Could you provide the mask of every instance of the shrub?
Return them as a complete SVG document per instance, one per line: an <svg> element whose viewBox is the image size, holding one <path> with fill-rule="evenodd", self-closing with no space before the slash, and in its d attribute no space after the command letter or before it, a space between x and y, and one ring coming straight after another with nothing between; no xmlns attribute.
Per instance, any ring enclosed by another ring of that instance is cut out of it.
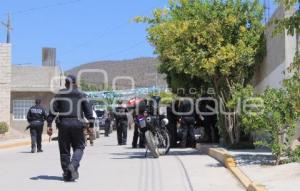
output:
<svg viewBox="0 0 300 191"><path fill-rule="evenodd" d="M290 100L291 100L289 92L284 89L267 89L261 96L264 102L264 105L262 109L259 113L254 112L252 113L244 114L241 118L241 122L251 130L254 131L258 131L266 135L264 139L256 142L256 146L263 146L267 147L271 149L276 158L276 165L280 164L281 157L289 157L290 147L293 135L294 135L297 121L299 116L298 113L293 106Z"/></svg>
<svg viewBox="0 0 300 191"><path fill-rule="evenodd" d="M8 132L8 127L7 123L3 122L0 122L0 134L4 134L4 133Z"/></svg>

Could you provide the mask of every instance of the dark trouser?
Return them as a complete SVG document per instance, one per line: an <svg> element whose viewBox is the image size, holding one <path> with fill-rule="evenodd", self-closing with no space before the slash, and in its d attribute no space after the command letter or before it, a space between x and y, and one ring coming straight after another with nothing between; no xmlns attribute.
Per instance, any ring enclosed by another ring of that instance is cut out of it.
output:
<svg viewBox="0 0 300 191"><path fill-rule="evenodd" d="M167 127L170 137L170 141L171 147L176 147L177 143L177 129L176 124L170 123L167 125Z"/></svg>
<svg viewBox="0 0 300 191"><path fill-rule="evenodd" d="M105 136L108 136L110 133L110 123L105 123Z"/></svg>
<svg viewBox="0 0 300 191"><path fill-rule="evenodd" d="M117 129L118 143L119 145L124 144L128 143L127 142L127 134L128 122L126 121L121 121L117 123Z"/></svg>
<svg viewBox="0 0 300 191"><path fill-rule="evenodd" d="M204 124L205 132L208 138L208 142L213 143L218 143L219 141L219 132L217 127L216 126L216 121L212 119L208 118L204 120Z"/></svg>
<svg viewBox="0 0 300 191"><path fill-rule="evenodd" d="M39 126L32 127L30 128L31 140L31 147L33 150L37 147L38 150L41 150L42 148L42 137L43 129L43 125Z"/></svg>
<svg viewBox="0 0 300 191"><path fill-rule="evenodd" d="M183 122L181 123L182 133L182 140L180 144L181 148L184 148L190 145L192 147L194 147L195 141L194 127L194 123ZM189 143L191 144L188 144Z"/></svg>
<svg viewBox="0 0 300 191"><path fill-rule="evenodd" d="M69 128L60 127L59 130L58 138L60 154L61 165L62 169L64 172L68 172L68 166L71 162L74 165L75 169L79 169L81 159L82 159L85 147L85 140L83 128L73 128L67 127ZM71 157L71 146L73 150L73 154L71 159Z"/></svg>
<svg viewBox="0 0 300 191"><path fill-rule="evenodd" d="M145 147L144 134L140 132L139 133L138 127L136 124L134 127L134 132L132 144L133 147L137 147L138 139L139 141L139 147L141 148Z"/></svg>

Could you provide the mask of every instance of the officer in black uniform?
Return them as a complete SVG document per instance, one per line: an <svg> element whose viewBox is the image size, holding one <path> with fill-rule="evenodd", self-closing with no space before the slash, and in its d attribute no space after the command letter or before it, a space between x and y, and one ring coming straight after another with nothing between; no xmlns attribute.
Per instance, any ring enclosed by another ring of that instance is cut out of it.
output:
<svg viewBox="0 0 300 191"><path fill-rule="evenodd" d="M109 137L111 125L111 112L109 111L108 110L106 114L105 125L105 137Z"/></svg>
<svg viewBox="0 0 300 191"><path fill-rule="evenodd" d="M59 92L55 97L50 107L50 113L47 119L48 125L48 134L52 134L52 123L56 116L56 125L58 129L58 139L60 154L61 165L63 172L63 179L66 181L73 181L79 178L78 170L83 154L85 148L84 125L84 116L89 122L89 127L92 128L94 127L94 119L91 105L86 98L86 95L77 88L76 80L76 76L68 75L65 83L66 89L59 90ZM73 154L71 158L71 146L73 150Z"/></svg>
<svg viewBox="0 0 300 191"><path fill-rule="evenodd" d="M170 141L171 147L176 147L177 145L177 117L172 110L172 106L168 106L167 109L167 117L169 121L168 125L167 126L168 131L170 136Z"/></svg>
<svg viewBox="0 0 300 191"><path fill-rule="evenodd" d="M212 100L212 96L208 94L205 94L201 97L207 99L202 101L201 102L199 108L202 113L205 113L205 115L202 115L201 121L205 130L206 139L208 139L206 141L210 143L218 143L219 141L219 131L217 125L216 127L217 121L217 114L214 114L214 112L216 105L214 101Z"/></svg>
<svg viewBox="0 0 300 191"><path fill-rule="evenodd" d="M37 152L43 152L42 147L42 137L44 122L46 120L47 116L45 109L41 106L41 101L40 99L36 99L35 102L36 105L30 108L27 114L27 121L28 121L30 125L27 127L30 129L31 139L31 152L34 153L36 152L36 148L37 148Z"/></svg>
<svg viewBox="0 0 300 191"><path fill-rule="evenodd" d="M132 144L132 148L137 148L138 141L139 143L139 148L144 148L145 146L145 141L144 134L140 132L139 131L140 126L138 118L140 117L138 116L144 116L146 119L147 115L147 102L148 101L144 100L140 102L136 105L136 107L135 112L133 117L134 121L134 131Z"/></svg>
<svg viewBox="0 0 300 191"><path fill-rule="evenodd" d="M118 145L126 145L127 143L127 137L128 121L128 117L127 115L128 111L126 107L122 106L122 101L119 101L118 103L118 107L115 108L115 115L116 123L117 133L118 141Z"/></svg>
<svg viewBox="0 0 300 191"><path fill-rule="evenodd" d="M194 131L195 121L195 112L189 113L189 112L193 110L194 104L189 100L185 99L180 102L179 111L182 113L186 113L180 116L180 122L182 130L182 140L180 144L181 148L184 148L188 146L194 147L195 145L195 135Z"/></svg>

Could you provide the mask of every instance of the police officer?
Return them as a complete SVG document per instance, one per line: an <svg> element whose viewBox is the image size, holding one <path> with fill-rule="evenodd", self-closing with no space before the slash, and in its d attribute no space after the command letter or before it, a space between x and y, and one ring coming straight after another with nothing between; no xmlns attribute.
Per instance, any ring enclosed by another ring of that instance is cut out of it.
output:
<svg viewBox="0 0 300 191"><path fill-rule="evenodd" d="M118 105L115 109L115 115L117 131L118 143L118 145L126 145L127 143L127 134L128 122L128 118L127 114L128 112L127 108L122 105L122 101L120 101L119 100Z"/></svg>
<svg viewBox="0 0 300 191"><path fill-rule="evenodd" d="M35 153L37 147L37 152L43 152L42 147L42 137L44 122L46 120L47 116L45 109L41 106L41 101L40 99L36 99L35 102L35 106L31 107L28 112L27 115L27 121L28 121L30 125L27 127L30 128L31 140L31 153Z"/></svg>
<svg viewBox="0 0 300 191"><path fill-rule="evenodd" d="M216 105L212 98L214 98L212 96L208 94L204 94L202 97L204 100L201 102L200 107L200 111L205 114L203 115L202 116L201 121L205 130L206 139L208 139L206 141L210 143L218 143L219 141L219 131L217 125L216 127L217 119L217 115L214 110L215 110Z"/></svg>
<svg viewBox="0 0 300 191"><path fill-rule="evenodd" d="M146 118L148 114L147 115L146 107L147 109L147 104L146 100L144 100L140 102L136 105L136 110L133 117L134 121L134 131L132 144L132 148L137 148L137 144L139 140L139 148L144 148L145 146L145 141L144 134L139 131L140 126L138 118L141 117L141 116Z"/></svg>
<svg viewBox="0 0 300 191"><path fill-rule="evenodd" d="M171 147L176 147L177 145L177 116L176 117L175 112L172 111L172 104L174 104L173 102L171 105L167 107L167 117L169 121L168 125L167 126L168 131L170 136L170 141Z"/></svg>
<svg viewBox="0 0 300 191"><path fill-rule="evenodd" d="M109 111L107 111L105 115L106 115L105 120L105 137L109 137L111 125L111 112Z"/></svg>
<svg viewBox="0 0 300 191"><path fill-rule="evenodd" d="M185 99L180 102L179 110L182 114L180 118L180 122L182 130L182 140L180 144L181 148L184 148L188 146L194 147L195 145L195 135L194 131L195 121L195 115L193 107L195 105L190 101L192 100Z"/></svg>
<svg viewBox="0 0 300 191"><path fill-rule="evenodd" d="M94 119L91 105L86 98L86 95L79 90L76 83L76 77L71 75L66 77L65 85L65 89L60 90L58 94L55 97L50 106L50 113L47 119L48 125L48 134L52 135L52 123L55 117L58 116L56 120L56 125L58 129L58 141L59 145L61 166L63 171L63 179L66 181L74 181L79 178L78 170L83 154L85 147L85 139L83 130L84 126L84 116L89 122L89 127L92 128L94 127ZM73 154L71 158L71 146L73 150Z"/></svg>

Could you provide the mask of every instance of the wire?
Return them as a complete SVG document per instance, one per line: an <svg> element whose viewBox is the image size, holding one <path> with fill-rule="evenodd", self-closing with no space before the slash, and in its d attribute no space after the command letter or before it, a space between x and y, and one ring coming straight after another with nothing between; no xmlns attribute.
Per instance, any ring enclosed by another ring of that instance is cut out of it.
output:
<svg viewBox="0 0 300 191"><path fill-rule="evenodd" d="M79 49L87 46L94 42L95 42L96 38L97 40L101 39L106 36L111 34L116 30L120 29L125 26L129 24L130 23L127 22L120 24L110 28L111 29L105 30L107 31L102 31L96 34L95 37L92 38L84 42L78 44L73 47L75 48L72 48L62 53L62 55L66 55L72 53L77 50Z"/></svg>
<svg viewBox="0 0 300 191"><path fill-rule="evenodd" d="M145 40L141 41L140 41L134 44L127 48L114 53L108 54L107 55L100 58L100 60L103 60L108 58L112 56L117 56L125 53L135 48L144 43L145 43Z"/></svg>
<svg viewBox="0 0 300 191"><path fill-rule="evenodd" d="M42 6L38 7L34 7L27 9L16 11L11 13L11 15L15 16L16 15L26 14L28 13L37 11L45 9L58 7L78 3L83 0L68 0L70 1L59 2L55 3ZM7 14L2 14L5 15Z"/></svg>

